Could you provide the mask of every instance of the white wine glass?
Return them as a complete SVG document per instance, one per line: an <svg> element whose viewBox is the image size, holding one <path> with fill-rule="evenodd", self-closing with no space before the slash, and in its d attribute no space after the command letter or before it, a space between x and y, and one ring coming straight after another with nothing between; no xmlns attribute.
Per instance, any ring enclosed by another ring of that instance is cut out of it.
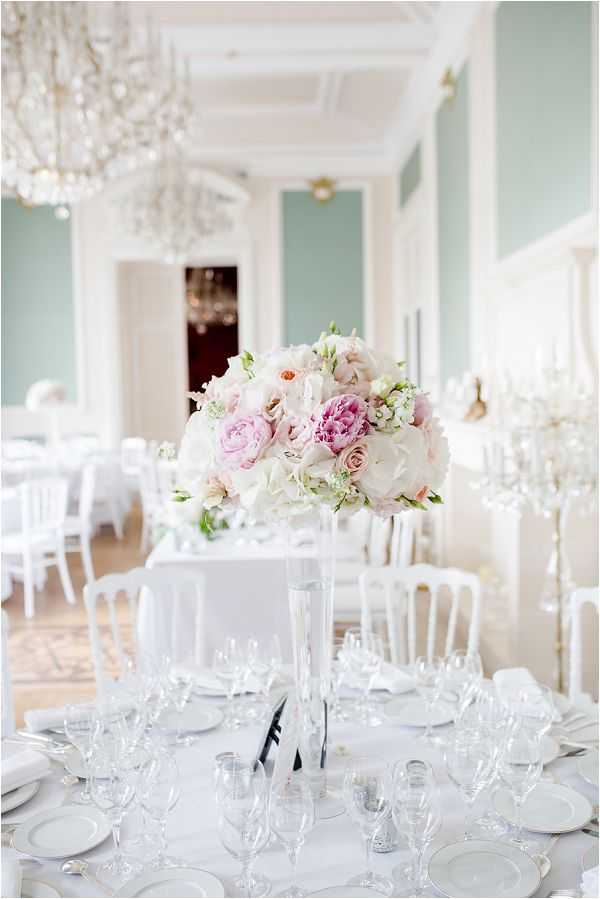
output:
<svg viewBox="0 0 600 899"><path fill-rule="evenodd" d="M446 743L445 752L446 769L450 779L459 789L466 808L464 840L472 839L472 821L473 809L476 798L488 783L494 760L493 746L485 734L470 731L463 734L459 732Z"/></svg>
<svg viewBox="0 0 600 899"><path fill-rule="evenodd" d="M315 806L310 785L302 774L292 774L284 783L270 787L270 824L272 832L278 837L285 849L292 867L292 886L281 896L288 897L301 897L306 895L296 884L296 876L298 857L307 835L315 825Z"/></svg>
<svg viewBox="0 0 600 899"><path fill-rule="evenodd" d="M348 881L349 884L378 891L390 896L393 888L392 880L372 872L372 852L375 833L391 811L391 789L390 772L388 766L383 760L373 757L355 758L347 767L342 788L347 811L350 817L358 827L364 841L366 858L366 871Z"/></svg>
<svg viewBox="0 0 600 899"><path fill-rule="evenodd" d="M99 866L96 873L100 880L120 884L130 879L142 870L141 865L122 854L120 837L123 818L134 798L136 785L136 773L130 756L122 751L122 745L120 740L109 734L99 741L92 752L89 763L90 779L90 792L93 803L108 817L111 824L114 844L113 858Z"/></svg>
<svg viewBox="0 0 600 899"><path fill-rule="evenodd" d="M438 701L443 690L445 670L444 660L439 657L432 657L420 656L415 661L413 670L417 692L424 702L426 707L427 723L425 731L419 738L432 745L436 744L432 728L432 715L434 706Z"/></svg>
<svg viewBox="0 0 600 899"><path fill-rule="evenodd" d="M410 760L404 764L395 766L392 799L392 817L398 833L406 839L411 853L411 864L408 876L411 888L411 895L420 896L424 890L426 879L423 862L426 848L440 830L442 818L439 790L435 782L431 766L421 760ZM397 882L407 876L405 871L399 867L392 872Z"/></svg>
<svg viewBox="0 0 600 899"><path fill-rule="evenodd" d="M522 814L522 806L529 794L540 780L543 767L542 747L539 736L530 732L526 727L520 727L514 732L509 734L502 746L499 755L498 767L500 778L510 791L515 811L515 831L512 842L520 848L526 850L526 844L523 839Z"/></svg>
<svg viewBox="0 0 600 899"><path fill-rule="evenodd" d="M86 771L86 776L83 790L77 796L75 801L82 804L89 804L92 800L90 788L89 765L94 747L102 729L102 725L96 705L92 703L68 704L65 709L64 722L64 728L66 737L80 752Z"/></svg>
<svg viewBox="0 0 600 899"><path fill-rule="evenodd" d="M162 749L158 750L138 768L137 789L141 804L151 819L158 825L160 832L160 846L158 854L151 866L157 868L177 866L183 865L180 860L167 856L167 846L166 829L168 816L179 800L181 792L179 770L175 759Z"/></svg>

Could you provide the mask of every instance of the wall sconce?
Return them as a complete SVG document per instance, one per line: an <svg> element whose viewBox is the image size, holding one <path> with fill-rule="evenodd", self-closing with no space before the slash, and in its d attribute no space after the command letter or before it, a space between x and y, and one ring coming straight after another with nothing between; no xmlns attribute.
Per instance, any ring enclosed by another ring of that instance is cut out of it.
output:
<svg viewBox="0 0 600 899"><path fill-rule="evenodd" d="M309 182L312 194L316 201L323 204L332 200L335 195L335 182L331 179L326 177L322 177Z"/></svg>
<svg viewBox="0 0 600 899"><path fill-rule="evenodd" d="M444 100L453 101L456 94L456 79L450 66L445 71L440 82L440 86L442 87L444 95Z"/></svg>

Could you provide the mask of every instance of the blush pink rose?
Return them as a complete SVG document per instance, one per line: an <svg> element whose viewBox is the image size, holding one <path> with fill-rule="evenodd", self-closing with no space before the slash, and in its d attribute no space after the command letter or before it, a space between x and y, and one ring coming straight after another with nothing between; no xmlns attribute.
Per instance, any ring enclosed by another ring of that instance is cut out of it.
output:
<svg viewBox="0 0 600 899"><path fill-rule="evenodd" d="M338 453L367 433L369 426L367 418L367 403L360 397L353 394L342 394L331 399L324 404L320 414L315 420L313 438L315 442L323 443L334 453Z"/></svg>
<svg viewBox="0 0 600 899"><path fill-rule="evenodd" d="M217 439L216 454L219 465L225 470L250 469L272 439L272 432L270 424L260 415L232 415L223 420L219 428Z"/></svg>
<svg viewBox="0 0 600 899"><path fill-rule="evenodd" d="M431 420L433 411L431 403L426 394L418 394L415 398L414 412L413 416L412 425L416 427L426 426Z"/></svg>
<svg viewBox="0 0 600 899"><path fill-rule="evenodd" d="M292 453L298 454L302 453L312 436L312 425L309 419L303 419L293 416L284 418L278 423L275 433L275 441L282 446L288 451Z"/></svg>
<svg viewBox="0 0 600 899"><path fill-rule="evenodd" d="M414 498L417 502L421 502L426 499L429 493L429 487L426 485L424 485L416 492Z"/></svg>
<svg viewBox="0 0 600 899"><path fill-rule="evenodd" d="M350 473L350 479L353 483L358 480L367 467L369 459L367 443L363 440L360 440L342 450L338 456L336 466L338 470L345 469Z"/></svg>

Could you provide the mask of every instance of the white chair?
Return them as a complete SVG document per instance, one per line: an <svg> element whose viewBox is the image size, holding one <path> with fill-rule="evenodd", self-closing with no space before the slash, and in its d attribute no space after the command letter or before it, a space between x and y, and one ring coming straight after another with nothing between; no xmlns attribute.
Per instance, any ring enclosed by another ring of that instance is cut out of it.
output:
<svg viewBox="0 0 600 899"><path fill-rule="evenodd" d="M140 471L140 492L143 516L140 549L141 553L146 553L149 547L154 523L157 515L165 506L171 497L176 484L177 465L172 461L164 460L148 457L145 461Z"/></svg>
<svg viewBox="0 0 600 899"><path fill-rule="evenodd" d="M6 612L2 609L2 617L1 621L2 633L2 737L10 736L15 730L15 722L12 686L8 656L8 640L9 620Z"/></svg>
<svg viewBox="0 0 600 899"><path fill-rule="evenodd" d="M96 482L94 500L94 521L98 524L110 524L118 540L122 540L124 535L124 523L127 505L125 501L124 488L121 470L120 457L116 454L108 452L95 454L88 459L96 466Z"/></svg>
<svg viewBox="0 0 600 899"><path fill-rule="evenodd" d="M472 573L452 568L439 568L426 564L418 564L403 568L386 567L366 569L360 577L360 586L362 602L362 621L367 627L372 628L372 613L371 604L375 593L379 604L383 598L391 661L395 664L413 663L418 654L416 650L417 636L417 603L421 602L418 592L425 586L429 592L429 604L425 654L429 657L435 656L436 633L439 605L439 592L444 587L449 588L450 602L444 649L444 655L450 654L454 647L460 600L464 591L470 591L471 597L470 619L467 642L467 650L473 652L478 650L481 593L480 577Z"/></svg>
<svg viewBox="0 0 600 899"><path fill-rule="evenodd" d="M91 548L91 541L94 530L93 517L93 512L96 472L96 466L92 463L87 463L82 470L79 494L78 511L76 515L66 515L64 533L66 538L65 547L67 552L80 552L84 570L86 582L92 582L95 578Z"/></svg>
<svg viewBox="0 0 600 899"><path fill-rule="evenodd" d="M370 521L366 551L366 560L336 562L335 588L334 597L336 622L356 621L360 615L362 603L359 587L359 579L365 569L365 565L378 568L389 564L395 567L401 566L405 567L412 564L416 522L417 511L408 511L394 516L390 519L381 519L369 513ZM376 600L374 596L371 610L373 614L385 615L385 607L381 604L376 608Z"/></svg>
<svg viewBox="0 0 600 899"><path fill-rule="evenodd" d="M32 480L21 484L19 488L21 507L21 531L3 535L1 551L3 555L8 557L7 566L10 574L23 577L25 616L29 618L34 616L34 591L36 583L36 571L53 565L57 565L66 601L74 606L76 601L66 560L64 531L67 508L68 483L64 478ZM14 562L15 557L22 557L22 566Z"/></svg>
<svg viewBox="0 0 600 899"><path fill-rule="evenodd" d="M174 661L184 661L191 658L198 665L204 664L204 577L196 570L187 570L180 565L159 567L155 569L135 568L127 572L106 575L84 586L84 601L88 618L89 633L96 680L99 690L107 683L105 656L98 621L98 602L102 597L107 604L113 644L121 674L126 673L129 657L125 650L117 609L117 598L121 594L127 598L128 617L132 635L132 649L139 663L144 657L159 658L167 653ZM150 599L155 603L152 617L155 633L139 639L138 622L139 603ZM188 616L183 614L184 603L188 612L190 601L193 605L195 616L194 628L190 630Z"/></svg>
<svg viewBox="0 0 600 899"><path fill-rule="evenodd" d="M123 474L126 478L138 478L141 468L145 461L147 453L147 443L144 438L136 437L133 438L124 438L121 442L121 450L120 454L121 462L121 467Z"/></svg>
<svg viewBox="0 0 600 899"><path fill-rule="evenodd" d="M583 672L582 643L582 621L581 614L583 606L589 603L598 611L600 604L600 587L591 587L587 588L578 588L571 593L570 600L570 619L571 623L570 648L569 698L572 703L582 698L582 676Z"/></svg>

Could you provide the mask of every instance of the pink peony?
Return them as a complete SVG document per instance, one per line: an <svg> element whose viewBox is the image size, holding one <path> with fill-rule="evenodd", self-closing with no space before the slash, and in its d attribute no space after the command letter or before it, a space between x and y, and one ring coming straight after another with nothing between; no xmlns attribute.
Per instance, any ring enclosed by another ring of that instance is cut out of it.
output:
<svg viewBox="0 0 600 899"><path fill-rule="evenodd" d="M315 419L313 438L316 442L323 443L333 452L337 454L366 434L369 427L367 416L367 403L360 397L353 394L342 394L331 399L325 403L318 418Z"/></svg>
<svg viewBox="0 0 600 899"><path fill-rule="evenodd" d="M432 417L432 406L430 401L426 394L416 394L412 424L416 427L419 427L428 425Z"/></svg>
<svg viewBox="0 0 600 899"><path fill-rule="evenodd" d="M345 469L350 473L350 480L354 482L359 479L363 471L367 468L369 459L368 454L368 449L366 441L360 440L341 451L337 459L337 466L338 470Z"/></svg>
<svg viewBox="0 0 600 899"><path fill-rule="evenodd" d="M252 467L272 438L271 425L260 415L232 415L224 419L219 428L217 439L216 454L218 463L226 470L248 469Z"/></svg>

